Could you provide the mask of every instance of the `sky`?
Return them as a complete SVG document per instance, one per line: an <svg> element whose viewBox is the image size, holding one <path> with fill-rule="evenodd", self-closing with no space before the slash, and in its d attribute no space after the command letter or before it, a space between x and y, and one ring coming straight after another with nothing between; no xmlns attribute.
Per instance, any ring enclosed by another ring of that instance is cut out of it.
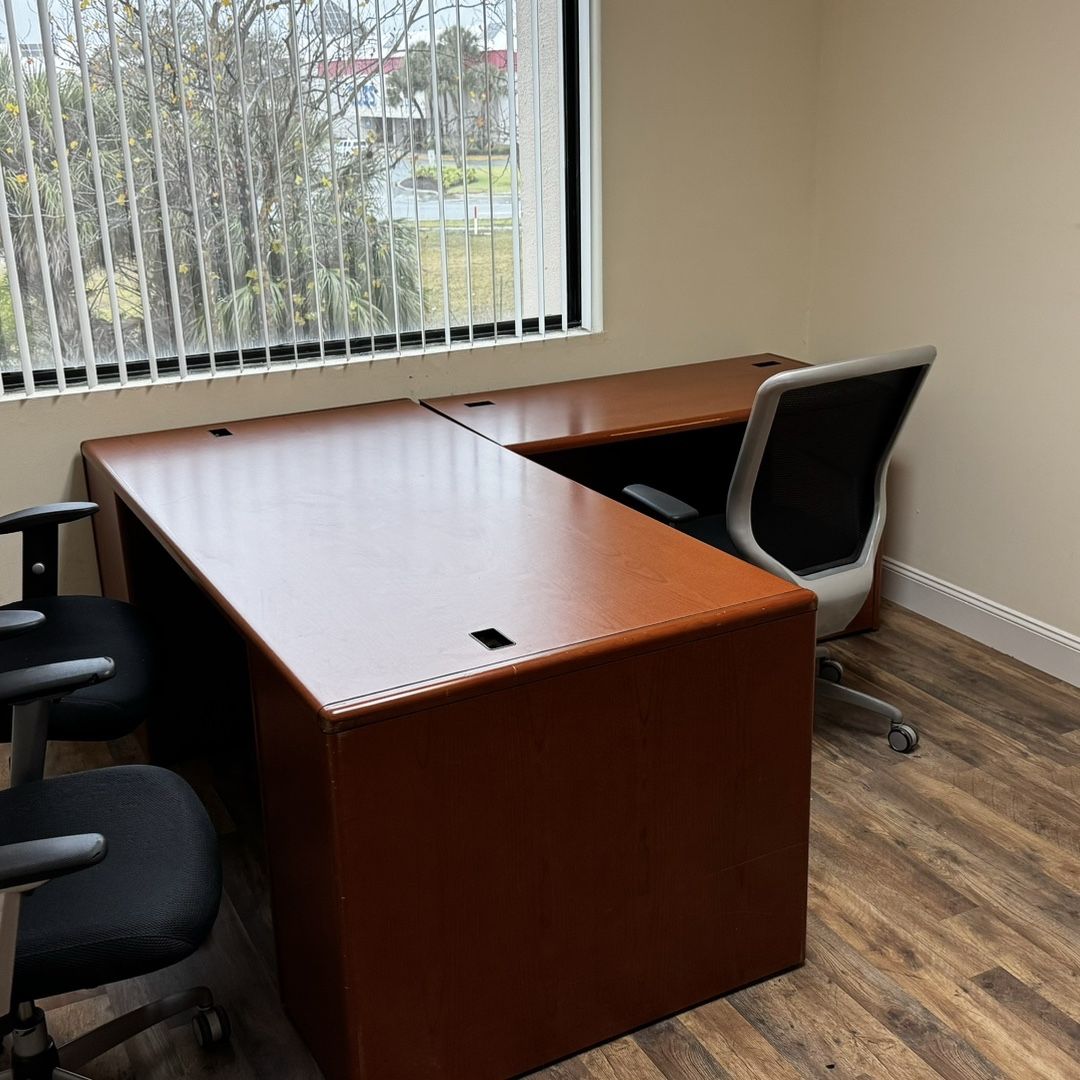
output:
<svg viewBox="0 0 1080 1080"><path fill-rule="evenodd" d="M41 42L41 37L38 28L39 24L36 0L5 0L5 4L9 4L13 11L18 39L24 41ZM0 21L0 36L7 40L7 30L6 21Z"/></svg>

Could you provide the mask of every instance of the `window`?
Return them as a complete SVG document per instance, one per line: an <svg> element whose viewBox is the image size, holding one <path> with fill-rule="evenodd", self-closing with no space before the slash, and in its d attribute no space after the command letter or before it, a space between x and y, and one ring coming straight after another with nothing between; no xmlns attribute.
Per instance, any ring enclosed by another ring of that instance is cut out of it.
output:
<svg viewBox="0 0 1080 1080"><path fill-rule="evenodd" d="M4 40L0 44L0 362L4 393L15 394L354 358L411 348L563 331L582 324L581 148L588 81L581 76L581 18L589 0L21 0L4 0Z"/></svg>

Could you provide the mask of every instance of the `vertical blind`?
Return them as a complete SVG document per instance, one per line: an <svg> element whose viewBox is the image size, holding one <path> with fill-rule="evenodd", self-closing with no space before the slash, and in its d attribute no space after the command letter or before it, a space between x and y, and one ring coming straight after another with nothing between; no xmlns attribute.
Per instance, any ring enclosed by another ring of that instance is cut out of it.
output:
<svg viewBox="0 0 1080 1080"><path fill-rule="evenodd" d="M580 119L568 114L565 0L5 0L0 75L0 370L7 395L34 392L376 355L381 350L563 330L573 325L571 207L577 197L566 157L567 133Z"/></svg>

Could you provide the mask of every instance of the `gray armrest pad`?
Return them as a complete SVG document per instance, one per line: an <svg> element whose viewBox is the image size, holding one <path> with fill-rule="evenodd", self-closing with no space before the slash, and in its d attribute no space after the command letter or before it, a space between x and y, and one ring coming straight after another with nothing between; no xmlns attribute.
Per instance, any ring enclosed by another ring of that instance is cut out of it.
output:
<svg viewBox="0 0 1080 1080"><path fill-rule="evenodd" d="M112 677L115 671L113 660L103 657L46 664L4 672L0 672L0 707L21 705L44 699L57 699L84 687L90 686Z"/></svg>
<svg viewBox="0 0 1080 1080"><path fill-rule="evenodd" d="M643 484L633 484L624 487L623 494L666 522L675 524L694 519L699 516L698 509L664 492Z"/></svg>
<svg viewBox="0 0 1080 1080"><path fill-rule="evenodd" d="M73 502L43 505L20 510L0 517L0 535L25 531L25 529L48 525L59 525L90 516L99 510L98 504L87 502Z"/></svg>
<svg viewBox="0 0 1080 1080"><path fill-rule="evenodd" d="M48 880L87 868L101 861L105 856L107 848L105 839L101 834L90 833L48 838L0 846L0 891Z"/></svg>
<svg viewBox="0 0 1080 1080"><path fill-rule="evenodd" d="M0 639L13 636L33 629L45 623L45 616L36 611L16 609L8 611L0 611Z"/></svg>

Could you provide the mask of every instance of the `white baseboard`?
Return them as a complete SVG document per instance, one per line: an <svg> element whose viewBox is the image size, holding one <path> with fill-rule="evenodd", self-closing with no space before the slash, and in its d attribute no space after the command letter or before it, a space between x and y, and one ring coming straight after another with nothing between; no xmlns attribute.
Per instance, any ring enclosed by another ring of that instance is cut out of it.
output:
<svg viewBox="0 0 1080 1080"><path fill-rule="evenodd" d="M1080 686L1080 638L912 567L886 557L884 561L883 595L898 604L1003 653L1076 686Z"/></svg>

